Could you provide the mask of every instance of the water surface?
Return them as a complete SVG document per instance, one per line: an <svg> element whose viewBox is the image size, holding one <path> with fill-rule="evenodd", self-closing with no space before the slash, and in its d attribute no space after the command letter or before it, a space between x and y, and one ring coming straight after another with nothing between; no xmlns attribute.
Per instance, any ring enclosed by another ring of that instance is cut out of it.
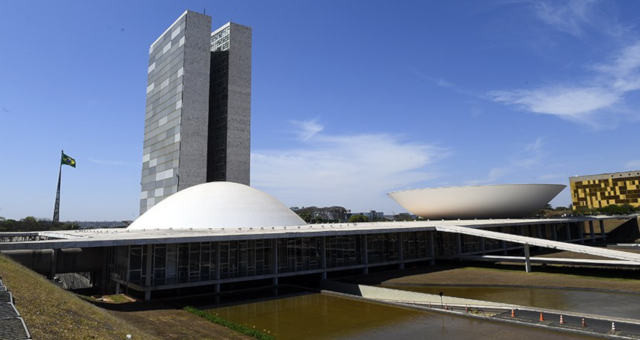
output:
<svg viewBox="0 0 640 340"><path fill-rule="evenodd" d="M279 339L456 339L544 339L590 339L585 337L508 324L442 314L404 309L313 293L264 301L208 309L208 311L231 321L262 330L268 330Z"/></svg>

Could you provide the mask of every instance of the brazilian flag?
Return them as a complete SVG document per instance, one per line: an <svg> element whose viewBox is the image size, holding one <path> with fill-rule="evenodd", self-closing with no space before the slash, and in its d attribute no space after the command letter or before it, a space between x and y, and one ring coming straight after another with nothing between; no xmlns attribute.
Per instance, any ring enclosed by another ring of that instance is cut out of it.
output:
<svg viewBox="0 0 640 340"><path fill-rule="evenodd" d="M61 164L64 165L68 165L75 168L76 166L76 160L62 152L61 160Z"/></svg>

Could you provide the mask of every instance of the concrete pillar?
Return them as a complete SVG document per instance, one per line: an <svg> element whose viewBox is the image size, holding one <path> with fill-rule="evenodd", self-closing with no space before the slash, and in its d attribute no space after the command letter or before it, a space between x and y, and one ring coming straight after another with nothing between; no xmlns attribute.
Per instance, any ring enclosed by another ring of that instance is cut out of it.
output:
<svg viewBox="0 0 640 340"><path fill-rule="evenodd" d="M404 269L405 265L404 260L403 248L404 234L400 232L399 234L398 232L398 254L400 263L399 264L399 269Z"/></svg>
<svg viewBox="0 0 640 340"><path fill-rule="evenodd" d="M460 255L461 255L463 250L462 249L462 238L461 234L456 234L457 250L457 254Z"/></svg>
<svg viewBox="0 0 640 340"><path fill-rule="evenodd" d="M278 248L277 239L273 239L271 243L272 245L272 273L274 274L273 281L273 285L276 286L278 285Z"/></svg>
<svg viewBox="0 0 640 340"><path fill-rule="evenodd" d="M221 278L221 251L220 242L216 242L215 244L216 254L216 260L215 258L216 268L215 279L218 280L222 279Z"/></svg>
<svg viewBox="0 0 640 340"><path fill-rule="evenodd" d="M364 274L368 274L368 239L366 234L363 234L361 239L362 245L361 250L362 248L362 259L364 267L363 272Z"/></svg>
<svg viewBox="0 0 640 340"><path fill-rule="evenodd" d="M571 240L571 223L565 223L566 229L566 233L567 241Z"/></svg>
<svg viewBox="0 0 640 340"><path fill-rule="evenodd" d="M583 244L585 243L584 234L584 222L579 222L575 224L578 228L578 230L580 241L580 243Z"/></svg>
<svg viewBox="0 0 640 340"><path fill-rule="evenodd" d="M322 279L325 280L327 279L327 271L326 250L326 236L322 236L321 239L321 247L320 251L321 259L322 275Z"/></svg>
<svg viewBox="0 0 640 340"><path fill-rule="evenodd" d="M604 225L604 220L599 220L599 224L602 240L603 244L606 244L606 235Z"/></svg>
<svg viewBox="0 0 640 340"><path fill-rule="evenodd" d="M503 250L503 255L507 255L508 254L507 249L507 245L506 241L503 240L501 241Z"/></svg>
<svg viewBox="0 0 640 340"><path fill-rule="evenodd" d="M52 249L51 258L50 268L49 279L53 279L56 274L57 270L57 260L60 250L61 249Z"/></svg>
<svg viewBox="0 0 640 340"><path fill-rule="evenodd" d="M149 301L151 296L152 271L153 251L153 245L149 243L146 247L146 253L145 284L145 298L144 296L145 301Z"/></svg>
<svg viewBox="0 0 640 340"><path fill-rule="evenodd" d="M115 286L115 294L120 294L121 292L121 288L120 283L116 283Z"/></svg>
<svg viewBox="0 0 640 340"><path fill-rule="evenodd" d="M543 230L544 226L540 224L538 224L536 225L537 233L537 237L541 239L545 239L545 234L544 236Z"/></svg>
<svg viewBox="0 0 640 340"><path fill-rule="evenodd" d="M595 236L594 229L593 220L590 220L588 221L590 234L591 242L591 243L595 243Z"/></svg>
<svg viewBox="0 0 640 340"><path fill-rule="evenodd" d="M553 240L558 241L557 225L555 223L551 225L552 227Z"/></svg>
<svg viewBox="0 0 640 340"><path fill-rule="evenodd" d="M480 238L480 247L482 254L484 254L486 250L486 245L485 243L486 239L484 238Z"/></svg>
<svg viewBox="0 0 640 340"><path fill-rule="evenodd" d="M524 244L524 248L525 264L525 270L527 273L531 272L530 253L529 244Z"/></svg>
<svg viewBox="0 0 640 340"><path fill-rule="evenodd" d="M430 259L430 265L435 265L435 239L434 235L436 231L431 231L427 233L429 234Z"/></svg>

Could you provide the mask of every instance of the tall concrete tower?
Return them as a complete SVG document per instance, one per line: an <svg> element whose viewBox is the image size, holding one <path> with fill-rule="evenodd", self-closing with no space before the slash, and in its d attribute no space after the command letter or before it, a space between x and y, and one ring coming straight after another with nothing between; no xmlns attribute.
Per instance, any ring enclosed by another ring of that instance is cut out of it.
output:
<svg viewBox="0 0 640 340"><path fill-rule="evenodd" d="M211 16L186 10L149 48L149 60L141 184L140 209L142 213L173 193L197 184L213 181L231 181L249 185L250 159L251 40L251 28L229 22L211 33Z"/></svg>

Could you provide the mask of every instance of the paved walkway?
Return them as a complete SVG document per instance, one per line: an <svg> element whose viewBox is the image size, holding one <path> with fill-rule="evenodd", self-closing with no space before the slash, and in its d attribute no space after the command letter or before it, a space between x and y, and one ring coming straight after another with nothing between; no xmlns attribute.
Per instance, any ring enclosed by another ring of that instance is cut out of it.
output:
<svg viewBox="0 0 640 340"><path fill-rule="evenodd" d="M640 336L640 324L616 321L609 320L606 317L602 318L583 317L563 315L563 324L560 323L560 313L543 313L544 321L540 321L540 312L528 310L516 310L513 319L509 310L494 316L497 318L513 320L533 324L542 324L550 327L592 332L602 334L607 334L611 335L632 337L636 338ZM615 323L615 333L612 329L612 323ZM585 323L585 327L582 326L582 319Z"/></svg>

